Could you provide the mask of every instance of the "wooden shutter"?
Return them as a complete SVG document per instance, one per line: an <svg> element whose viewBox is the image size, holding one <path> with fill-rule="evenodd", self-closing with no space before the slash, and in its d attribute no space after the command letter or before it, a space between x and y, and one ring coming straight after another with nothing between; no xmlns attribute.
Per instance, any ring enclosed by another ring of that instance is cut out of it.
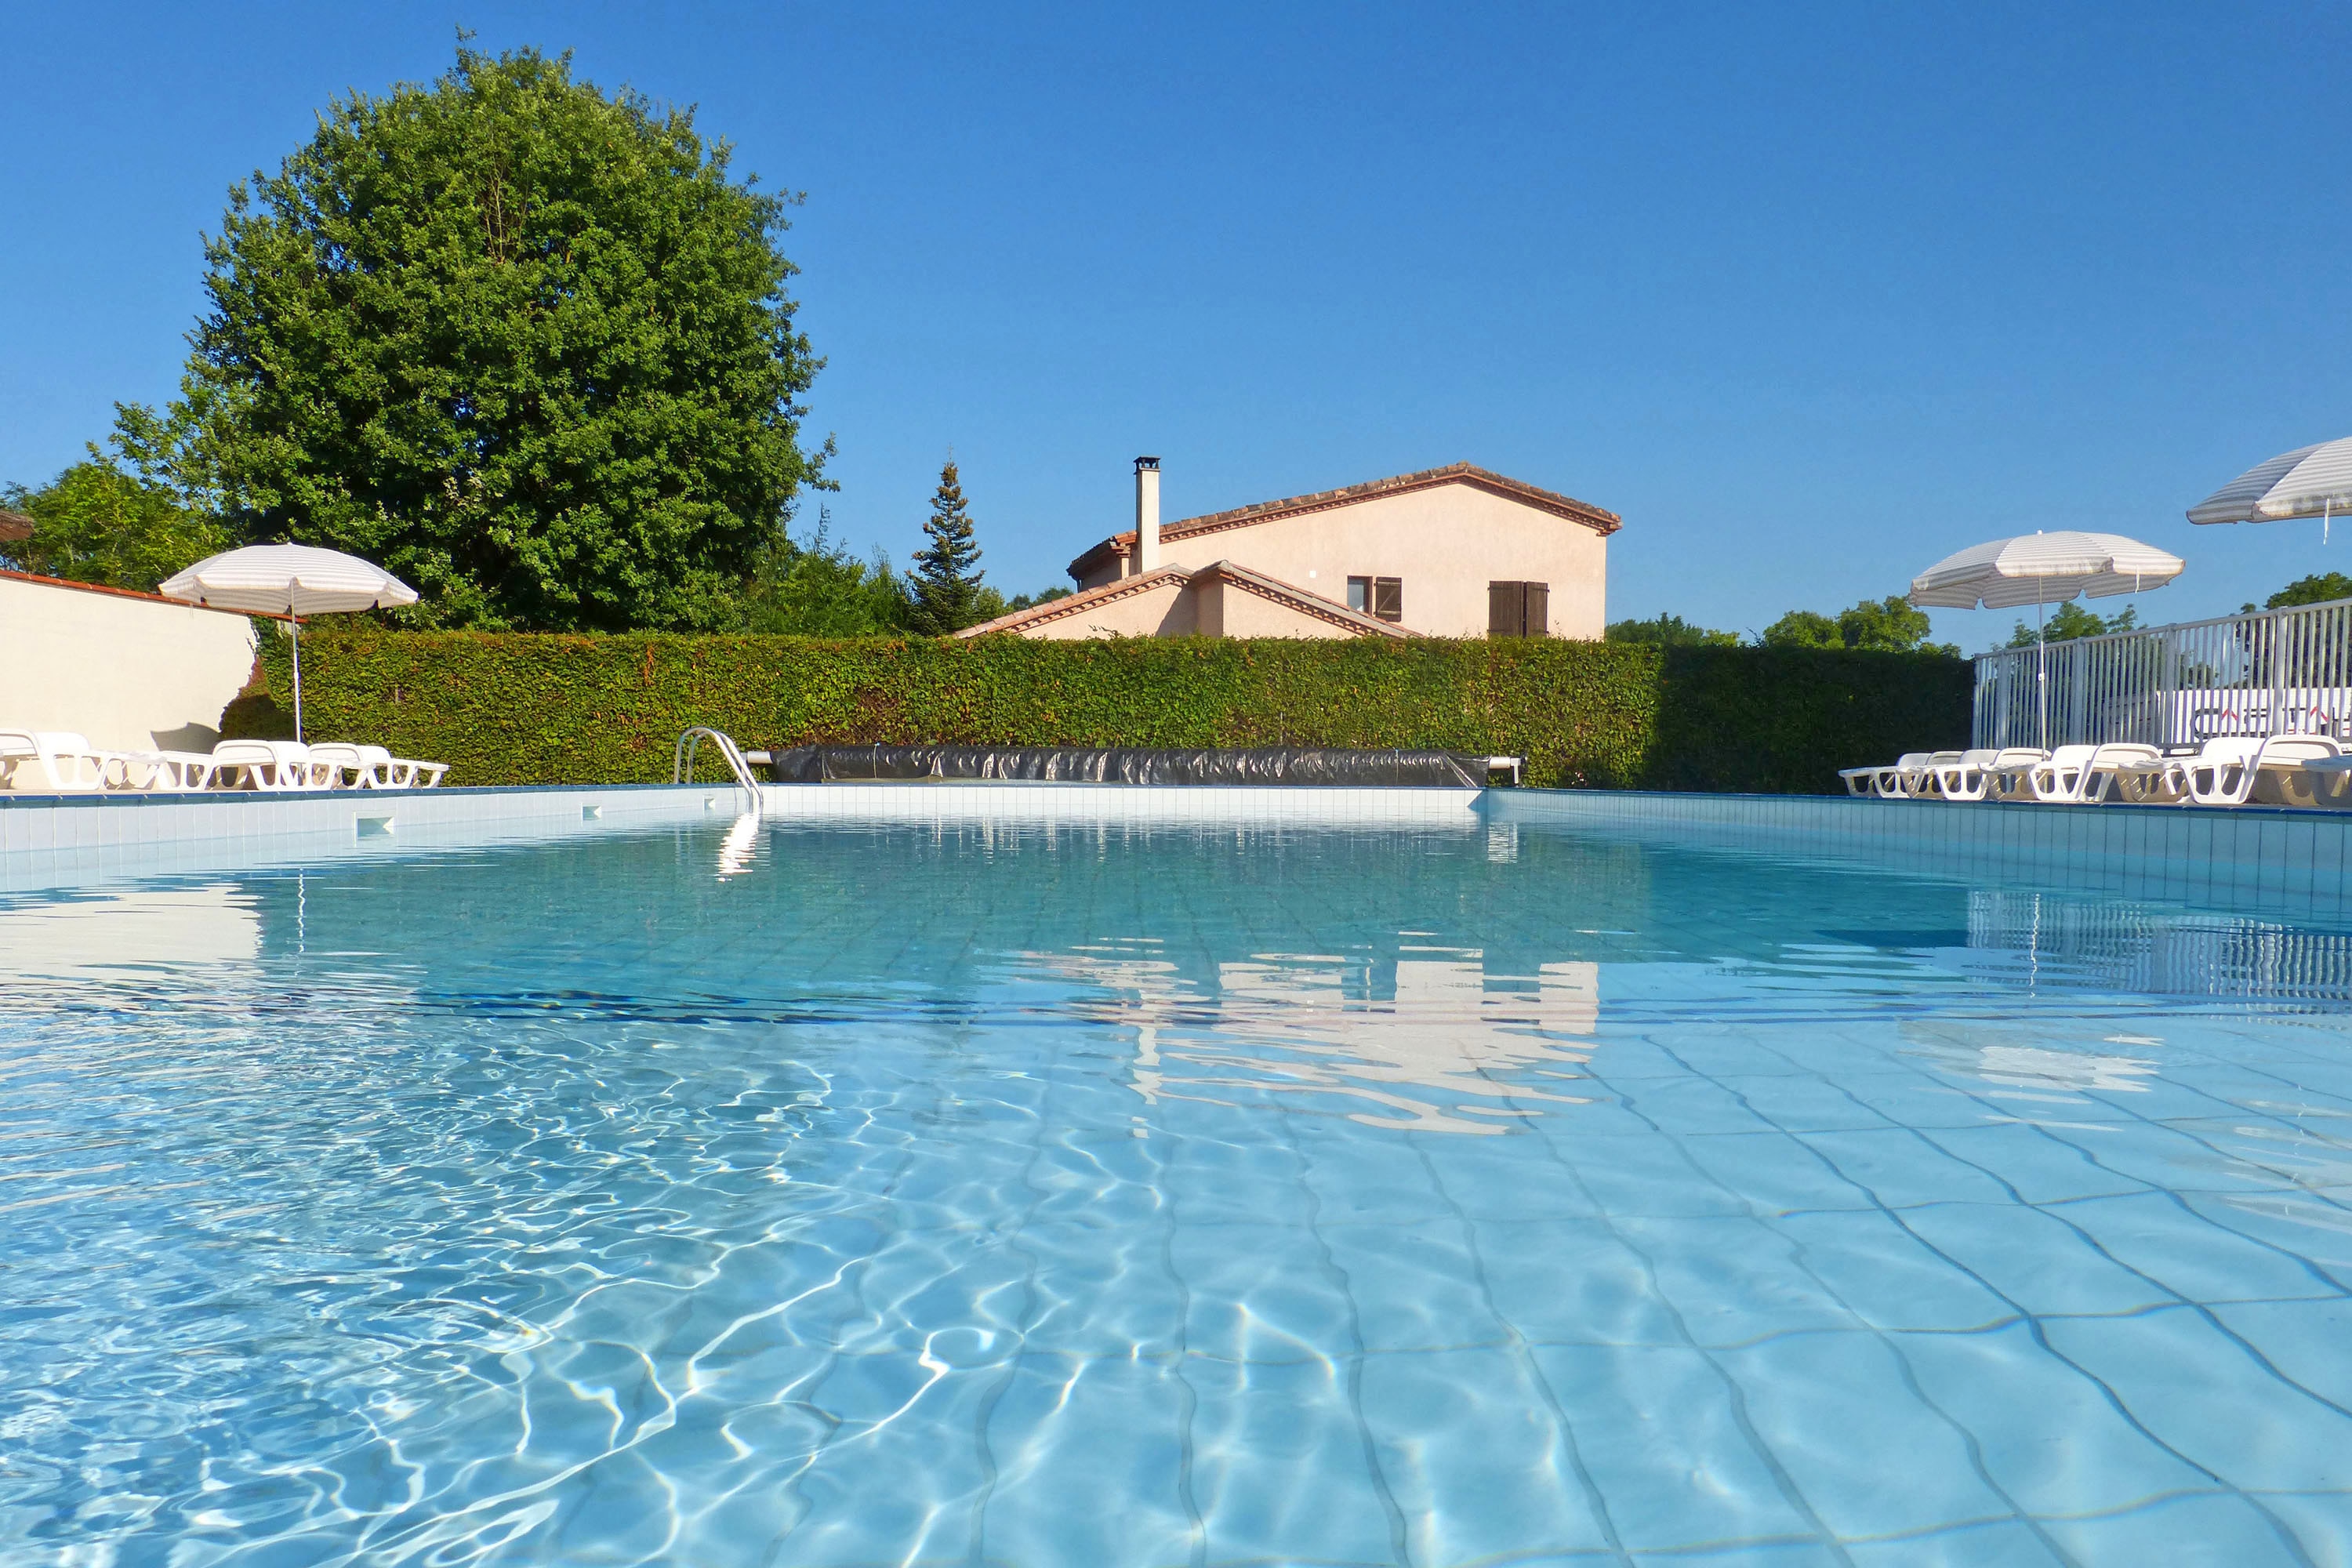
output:
<svg viewBox="0 0 2352 1568"><path fill-rule="evenodd" d="M1489 637L1513 637L1524 635L1524 584L1517 582L1489 581Z"/></svg>
<svg viewBox="0 0 2352 1568"><path fill-rule="evenodd" d="M1524 584L1523 636L1542 637L1549 635L1548 583L1529 582Z"/></svg>
<svg viewBox="0 0 2352 1568"><path fill-rule="evenodd" d="M1393 623L1402 621L1402 579L1381 577L1374 579L1372 613L1378 618Z"/></svg>

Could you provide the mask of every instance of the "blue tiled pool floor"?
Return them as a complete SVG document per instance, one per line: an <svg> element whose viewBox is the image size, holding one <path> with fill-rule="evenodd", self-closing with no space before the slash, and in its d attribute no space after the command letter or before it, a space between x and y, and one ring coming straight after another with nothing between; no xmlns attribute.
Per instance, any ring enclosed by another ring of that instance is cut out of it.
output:
<svg viewBox="0 0 2352 1568"><path fill-rule="evenodd" d="M2346 1563L2352 1547L2352 939L2248 909L2193 909L1520 826L1390 831L751 826L15 899L0 913L0 1561L44 1563Z"/></svg>

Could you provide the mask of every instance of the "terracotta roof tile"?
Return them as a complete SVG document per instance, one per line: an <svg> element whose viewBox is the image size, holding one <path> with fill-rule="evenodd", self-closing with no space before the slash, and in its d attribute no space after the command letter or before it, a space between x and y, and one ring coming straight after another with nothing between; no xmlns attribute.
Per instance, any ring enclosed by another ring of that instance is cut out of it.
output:
<svg viewBox="0 0 2352 1568"><path fill-rule="evenodd" d="M1403 628L1231 562L1223 560L1197 569L1165 567L1018 611L952 634L961 639L995 633L1018 632L1137 594L1151 591L1171 583L1181 587L1208 577L1222 577L1246 591L1316 618L1360 634L1402 638L1413 635Z"/></svg>
<svg viewBox="0 0 2352 1568"><path fill-rule="evenodd" d="M232 610L150 593L9 570L0 570L0 579L160 604L213 613L284 621L293 617L267 612Z"/></svg>
<svg viewBox="0 0 2352 1568"><path fill-rule="evenodd" d="M1189 582L1192 574L1181 568L1163 567L1151 573L1129 577L1017 611L951 634L958 638L968 638L996 632L1017 631L1172 583L1180 586Z"/></svg>
<svg viewBox="0 0 2352 1568"><path fill-rule="evenodd" d="M1576 500L1463 462L1328 490L1252 505L1163 524L1160 538L1165 542L1350 505L1369 500L1458 483L1466 483L1584 525L1605 537L1622 528L1621 517ZM1112 559L1132 554L1137 534L1130 529L1098 542L1069 563L1068 571L1075 579Z"/></svg>

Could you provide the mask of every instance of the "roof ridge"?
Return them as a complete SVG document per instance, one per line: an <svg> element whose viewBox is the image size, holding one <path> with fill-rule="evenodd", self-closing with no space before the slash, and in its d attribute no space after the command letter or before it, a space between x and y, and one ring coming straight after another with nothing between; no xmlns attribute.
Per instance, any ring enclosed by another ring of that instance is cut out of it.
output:
<svg viewBox="0 0 2352 1568"><path fill-rule="evenodd" d="M1175 521L1162 525L1160 534L1163 542L1320 510L1456 482L1465 482L1591 528L1604 537L1622 529L1622 520L1615 513L1462 460L1444 466ZM1116 555L1131 554L1136 545L1136 531L1118 531L1090 547L1071 562L1068 569L1074 576L1106 550Z"/></svg>
<svg viewBox="0 0 2352 1568"><path fill-rule="evenodd" d="M951 634L958 638L968 638L993 632L1016 630L1028 625L1044 623L1156 585L1171 578L1181 584L1191 580L1192 570L1169 565L1029 606Z"/></svg>
<svg viewBox="0 0 2352 1568"><path fill-rule="evenodd" d="M1341 626L1400 638L1412 636L1404 628L1230 560L1222 559L1198 570L1197 576L1213 573L1234 580L1237 585L1297 610Z"/></svg>

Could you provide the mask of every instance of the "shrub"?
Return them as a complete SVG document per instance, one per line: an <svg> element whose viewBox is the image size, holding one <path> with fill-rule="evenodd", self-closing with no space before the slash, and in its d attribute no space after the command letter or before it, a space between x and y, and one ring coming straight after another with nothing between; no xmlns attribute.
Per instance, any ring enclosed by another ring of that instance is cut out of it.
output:
<svg viewBox="0 0 2352 1568"><path fill-rule="evenodd" d="M305 728L314 738L382 742L399 753L449 762L453 784L666 782L675 737L687 725L710 724L750 746L849 742L1205 748L1289 744L1525 755L1529 784L1804 793L1834 791L1838 767L1887 760L1904 751L1964 743L1972 689L1966 662L1930 655L1526 639L1372 641L1172 639L815 639L781 637L400 632L317 622L303 634ZM264 637L272 692L287 689L285 641Z"/></svg>

